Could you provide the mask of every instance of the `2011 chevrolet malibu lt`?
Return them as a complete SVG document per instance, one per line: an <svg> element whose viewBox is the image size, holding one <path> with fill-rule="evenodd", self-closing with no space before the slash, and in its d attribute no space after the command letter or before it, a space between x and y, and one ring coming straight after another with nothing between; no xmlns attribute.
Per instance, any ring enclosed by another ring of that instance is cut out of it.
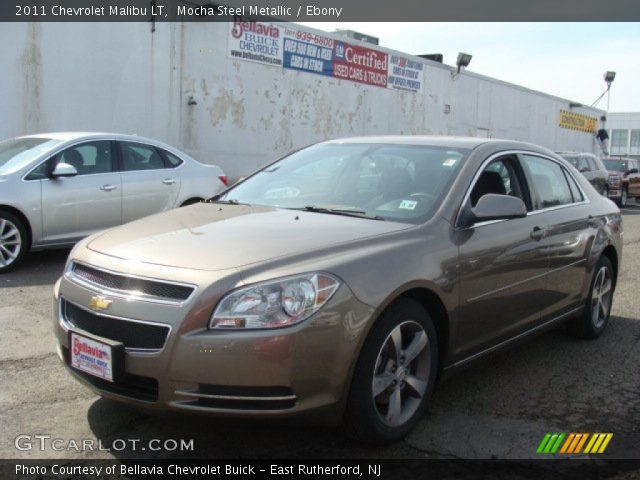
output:
<svg viewBox="0 0 640 480"><path fill-rule="evenodd" d="M435 137L375 137L328 141L303 149L269 165L210 201L152 216L87 237L72 250L62 278L55 284L55 326L59 355L73 376L105 397L145 407L241 417L318 416L327 422L343 421L354 436L372 443L399 440L420 419L437 379L510 344L563 322L574 336L598 338L608 323L621 256L622 217L614 203L598 194L573 166L552 152L530 144L496 140Z"/></svg>
<svg viewBox="0 0 640 480"><path fill-rule="evenodd" d="M59 132L11 138L0 142L0 274L17 267L29 251L68 246L89 234L152 214L202 200L226 189L226 177L219 167L200 163L172 147L157 141L136 136L106 133L76 132Z"/></svg>

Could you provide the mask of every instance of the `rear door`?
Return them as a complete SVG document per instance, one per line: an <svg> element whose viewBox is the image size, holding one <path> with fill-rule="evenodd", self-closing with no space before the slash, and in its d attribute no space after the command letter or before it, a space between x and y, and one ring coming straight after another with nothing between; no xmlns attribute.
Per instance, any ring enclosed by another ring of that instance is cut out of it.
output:
<svg viewBox="0 0 640 480"><path fill-rule="evenodd" d="M122 189L123 223L135 220L156 213L176 207L180 186L180 178L176 169L170 168L171 166L160 150L153 146L147 144L127 141L118 141L122 174Z"/></svg>
<svg viewBox="0 0 640 480"><path fill-rule="evenodd" d="M585 155L585 158L588 163L590 171L590 181L597 191L602 194L604 192L608 179L608 175L604 169L599 167L599 163L595 156L589 155Z"/></svg>
<svg viewBox="0 0 640 480"><path fill-rule="evenodd" d="M569 171L556 160L534 154L522 154L521 159L531 186L534 205L529 215L541 229L538 241L541 254L547 259L548 269L545 273L542 287L540 309L542 322L566 313L582 305L581 291L585 280L588 249L594 234L597 220L591 216L589 200Z"/></svg>
<svg viewBox="0 0 640 480"><path fill-rule="evenodd" d="M109 140L83 142L69 147L53 157L49 168L53 169L57 163L61 161L74 166L78 172L78 176L61 178L48 178L41 180L42 186L43 240L47 243L60 243L79 239L99 230L119 225L122 219L121 179L116 167L113 142Z"/></svg>

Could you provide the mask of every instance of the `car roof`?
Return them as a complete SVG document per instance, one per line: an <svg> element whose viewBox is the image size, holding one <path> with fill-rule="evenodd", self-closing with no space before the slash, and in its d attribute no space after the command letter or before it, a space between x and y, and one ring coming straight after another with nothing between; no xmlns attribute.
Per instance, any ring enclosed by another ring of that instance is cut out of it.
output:
<svg viewBox="0 0 640 480"><path fill-rule="evenodd" d="M153 143L162 143L155 140L135 135L105 132L93 132L71 131L69 132L54 132L26 135L18 138L44 138L62 141L72 141L81 139L102 138L108 137L109 138L116 138L125 140L129 139Z"/></svg>
<svg viewBox="0 0 640 480"><path fill-rule="evenodd" d="M493 139L481 137L432 136L430 135L384 135L382 136L368 136L341 138L327 141L321 143L333 144L356 143L375 143L386 144L409 145L441 146L455 148L467 148L472 149L483 144L493 142L495 143L504 142L505 140ZM510 143L522 143L507 140Z"/></svg>

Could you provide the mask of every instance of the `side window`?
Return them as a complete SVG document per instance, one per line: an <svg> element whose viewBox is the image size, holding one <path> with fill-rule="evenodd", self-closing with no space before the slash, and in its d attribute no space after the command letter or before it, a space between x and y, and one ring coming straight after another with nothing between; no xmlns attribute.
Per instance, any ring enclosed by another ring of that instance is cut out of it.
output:
<svg viewBox="0 0 640 480"><path fill-rule="evenodd" d="M167 167L171 168L175 168L183 163L183 160L182 160L175 155L165 150L161 150L161 152L165 158L166 159Z"/></svg>
<svg viewBox="0 0 640 480"><path fill-rule="evenodd" d="M569 185L572 197L574 202L581 202L585 199L582 194L573 177L568 173L566 169L562 168L565 175Z"/></svg>
<svg viewBox="0 0 640 480"><path fill-rule="evenodd" d="M533 188L537 195L537 203L536 208L541 209L564 205L573 203L573 197L562 167L557 163L550 160L535 156L523 155L523 159L524 163L531 174Z"/></svg>
<svg viewBox="0 0 640 480"><path fill-rule="evenodd" d="M60 162L69 164L75 167L79 175L84 175L113 172L113 158L111 145L111 141L95 141L73 146L57 154L54 159L54 165Z"/></svg>
<svg viewBox="0 0 640 480"><path fill-rule="evenodd" d="M31 171L25 178L25 180L41 180L47 178L49 178L49 174L51 170L51 161L50 159L43 162Z"/></svg>
<svg viewBox="0 0 640 480"><path fill-rule="evenodd" d="M122 166L124 171L131 171L148 170L161 169L165 168L164 161L154 146L132 142L119 142L122 156Z"/></svg>
<svg viewBox="0 0 640 480"><path fill-rule="evenodd" d="M481 197L487 194L495 194L515 196L521 199L529 207L530 203L522 183L518 171L516 159L509 157L493 160L483 171L478 178L471 192L470 197L471 205L475 206Z"/></svg>

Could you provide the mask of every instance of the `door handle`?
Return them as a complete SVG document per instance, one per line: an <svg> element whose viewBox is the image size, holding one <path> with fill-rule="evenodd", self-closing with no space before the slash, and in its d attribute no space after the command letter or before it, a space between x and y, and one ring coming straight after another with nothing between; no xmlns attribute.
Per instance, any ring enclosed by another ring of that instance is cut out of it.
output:
<svg viewBox="0 0 640 480"><path fill-rule="evenodd" d="M534 240L538 241L542 239L547 236L548 232L548 229L535 226L531 232L530 237Z"/></svg>
<svg viewBox="0 0 640 480"><path fill-rule="evenodd" d="M177 182L176 181L176 180L172 178L167 178L163 180L162 179L162 183L164 183L166 185L171 185Z"/></svg>
<svg viewBox="0 0 640 480"><path fill-rule="evenodd" d="M113 185L107 184L100 187L100 190L108 192L115 190L117 187Z"/></svg>

